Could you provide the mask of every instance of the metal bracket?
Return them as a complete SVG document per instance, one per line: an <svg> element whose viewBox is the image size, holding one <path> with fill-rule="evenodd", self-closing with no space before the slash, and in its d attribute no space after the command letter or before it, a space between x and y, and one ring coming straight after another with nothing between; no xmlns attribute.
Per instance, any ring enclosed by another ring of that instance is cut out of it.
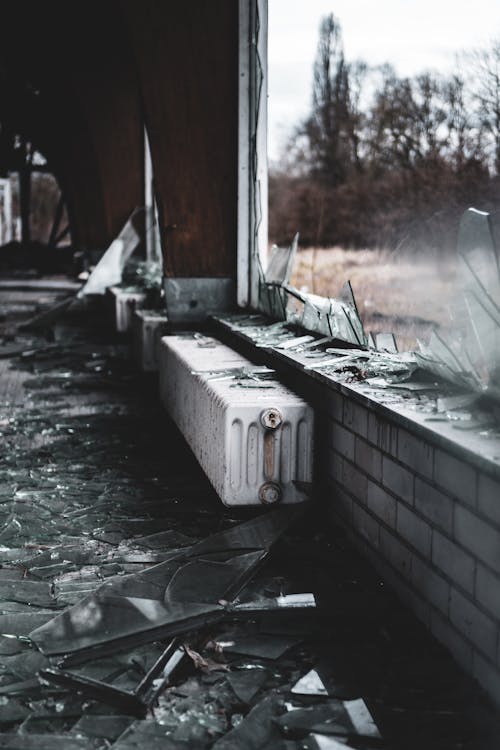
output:
<svg viewBox="0 0 500 750"><path fill-rule="evenodd" d="M213 313L232 310L235 305L235 281L230 278L174 278L164 277L165 298L168 318L169 322L188 322L203 321L209 315Z"/></svg>

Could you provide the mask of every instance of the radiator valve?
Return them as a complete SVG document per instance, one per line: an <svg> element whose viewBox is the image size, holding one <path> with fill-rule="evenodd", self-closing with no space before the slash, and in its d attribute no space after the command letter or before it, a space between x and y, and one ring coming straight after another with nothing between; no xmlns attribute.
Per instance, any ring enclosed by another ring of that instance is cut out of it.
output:
<svg viewBox="0 0 500 750"><path fill-rule="evenodd" d="M282 491L280 485L274 482L265 482L259 489L259 498L262 503L267 505L276 503L280 501L282 496Z"/></svg>
<svg viewBox="0 0 500 750"><path fill-rule="evenodd" d="M279 410L274 408L268 408L262 412L260 417L262 425L267 429L273 430L278 428L282 422L282 416Z"/></svg>

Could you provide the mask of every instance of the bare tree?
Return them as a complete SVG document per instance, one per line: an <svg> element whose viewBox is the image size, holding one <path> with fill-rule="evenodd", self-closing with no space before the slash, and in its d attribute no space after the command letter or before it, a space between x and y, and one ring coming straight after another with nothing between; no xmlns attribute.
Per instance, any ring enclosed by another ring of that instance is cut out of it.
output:
<svg viewBox="0 0 500 750"><path fill-rule="evenodd" d="M352 127L350 101L349 70L344 55L341 26L331 13L320 22L318 49L313 71L312 112L303 129L308 139L310 147L310 156L314 172L333 186L340 184L345 181L349 165L352 160Z"/></svg>
<svg viewBox="0 0 500 750"><path fill-rule="evenodd" d="M474 111L473 100L466 78L461 72L457 72L443 82L442 87L442 95L446 119L445 123L447 135L446 155L455 170L459 171L471 161L484 162L484 130L479 119ZM460 66L460 59L456 62Z"/></svg>
<svg viewBox="0 0 500 750"><path fill-rule="evenodd" d="M496 173L500 175L500 40L496 40L486 49L476 50L468 56L471 64L472 82L474 97L478 106L478 113L480 120L480 126L488 136L492 159L492 165Z"/></svg>

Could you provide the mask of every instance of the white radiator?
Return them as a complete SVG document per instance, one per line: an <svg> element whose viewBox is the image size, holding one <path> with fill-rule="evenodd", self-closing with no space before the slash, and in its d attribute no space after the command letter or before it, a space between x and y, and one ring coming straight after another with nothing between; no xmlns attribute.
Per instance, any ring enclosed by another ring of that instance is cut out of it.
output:
<svg viewBox="0 0 500 750"><path fill-rule="evenodd" d="M165 335L168 323L166 314L162 311L142 309L137 309L133 312L132 323L132 350L134 359L143 372L153 372L158 370L158 349L161 337Z"/></svg>
<svg viewBox="0 0 500 750"><path fill-rule="evenodd" d="M225 506L299 502L306 499L303 483L312 483L313 411L304 401L280 383L268 368L257 367L236 352L215 340L192 335L163 337L159 348L160 394L162 402L184 436Z"/></svg>
<svg viewBox="0 0 500 750"><path fill-rule="evenodd" d="M139 309L144 303L146 297L145 293L138 290L132 291L119 287L110 287L107 292L111 298L114 309L115 324L117 332L124 333L129 331L132 323L132 316L135 309Z"/></svg>

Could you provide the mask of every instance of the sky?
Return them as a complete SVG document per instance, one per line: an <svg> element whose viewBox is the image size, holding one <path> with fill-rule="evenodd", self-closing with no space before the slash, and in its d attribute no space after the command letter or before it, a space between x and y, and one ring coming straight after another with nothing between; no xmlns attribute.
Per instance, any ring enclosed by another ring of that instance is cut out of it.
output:
<svg viewBox="0 0 500 750"><path fill-rule="evenodd" d="M321 17L333 12L342 26L346 58L350 61L361 58L373 66L390 61L400 75L411 75L426 70L437 70L446 74L454 69L456 53L468 49L487 46L492 39L500 37L500 0L475 0L471 3L464 0L269 0L269 48L268 151L271 159L277 159L290 128L307 115L310 104L312 72Z"/></svg>

